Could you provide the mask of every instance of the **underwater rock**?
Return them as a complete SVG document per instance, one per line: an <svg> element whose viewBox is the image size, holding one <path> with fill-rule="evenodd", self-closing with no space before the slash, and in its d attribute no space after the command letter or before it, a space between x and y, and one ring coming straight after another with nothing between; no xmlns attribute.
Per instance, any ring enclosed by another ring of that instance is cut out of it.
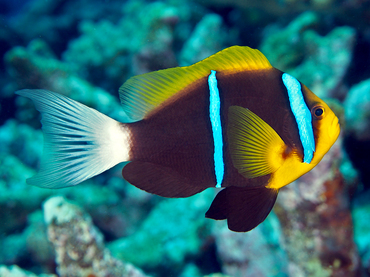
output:
<svg viewBox="0 0 370 277"><path fill-rule="evenodd" d="M139 228L133 235L119 239L108 244L108 246L114 256L122 260L130 262L142 268L147 268L150 270L180 269L184 266L185 261L197 255L201 252L201 248L206 238L210 236L210 228L211 220L204 218L204 213L208 208L214 195L214 190L207 190L188 198L170 199L165 199L156 206L154 208Z"/></svg>
<svg viewBox="0 0 370 277"><path fill-rule="evenodd" d="M332 97L343 98L347 88L343 85L343 79L351 61L355 40L356 33L354 29L346 26L334 28L331 32L324 36L319 35L314 29L315 25L319 25L319 16L312 12L304 12L283 29L277 30L271 27L261 44L260 49L266 56L272 65L290 74L298 79L308 87L319 97Z"/></svg>
<svg viewBox="0 0 370 277"><path fill-rule="evenodd" d="M370 79L361 82L351 87L343 103L345 110L346 126L346 130L348 135L352 135L358 140L363 141L370 140Z"/></svg>
<svg viewBox="0 0 370 277"><path fill-rule="evenodd" d="M349 207L349 198L344 180L338 168L341 155L341 136L321 161L313 170L301 177L297 181L281 190L274 210L278 216L282 226L285 239L283 245L290 261L288 268L290 276L358 276L360 264L359 258L353 238L353 230L352 219Z"/></svg>
<svg viewBox="0 0 370 277"><path fill-rule="evenodd" d="M216 244L218 256L224 273L231 276L245 277L249 276L260 277L265 277L274 276L279 277L288 276L288 260L285 252L280 246L283 240L281 231L281 227L275 214L271 212L264 222L251 231L246 233L231 232L227 227L226 222L218 222L214 225L213 232Z"/></svg>
<svg viewBox="0 0 370 277"><path fill-rule="evenodd" d="M51 198L44 203L44 217L45 221L48 226L48 237L54 248L56 255L57 270L59 275L67 277L103 276L142 277L147 276L138 269L131 265L115 259L104 246L102 234L99 231L92 223L90 216L83 211L77 206L59 196Z"/></svg>
<svg viewBox="0 0 370 277"><path fill-rule="evenodd" d="M0 265L0 276L3 277L57 277L57 275L53 274L45 274L37 275L30 272L24 270L15 265L9 266Z"/></svg>

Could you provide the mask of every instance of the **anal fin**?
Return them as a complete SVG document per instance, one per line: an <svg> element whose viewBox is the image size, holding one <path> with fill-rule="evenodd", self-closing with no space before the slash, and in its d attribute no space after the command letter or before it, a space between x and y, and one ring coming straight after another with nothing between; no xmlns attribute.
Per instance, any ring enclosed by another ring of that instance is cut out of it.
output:
<svg viewBox="0 0 370 277"><path fill-rule="evenodd" d="M275 189L270 189L265 187L261 188L251 187L227 187L217 194L209 209L206 213L206 217L209 218L219 220L227 219L229 229L236 232L246 232L251 230L264 221L272 209L276 200L279 191Z"/></svg>
<svg viewBox="0 0 370 277"><path fill-rule="evenodd" d="M178 198L191 196L202 191L207 188L206 186L202 187L192 184L175 171L170 168L147 162L134 161L127 164L122 171L123 178L133 185L143 190L160 196Z"/></svg>

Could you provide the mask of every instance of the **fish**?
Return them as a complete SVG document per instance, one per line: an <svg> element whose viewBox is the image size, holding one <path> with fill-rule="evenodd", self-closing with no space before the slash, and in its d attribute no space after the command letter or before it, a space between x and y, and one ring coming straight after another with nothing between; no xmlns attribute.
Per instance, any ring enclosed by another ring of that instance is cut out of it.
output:
<svg viewBox="0 0 370 277"><path fill-rule="evenodd" d="M44 137L44 146L38 174L26 180L28 184L46 188L61 188L76 185L103 172L123 161L122 177L129 183L145 191L164 197L176 198L189 197L209 188L218 188L218 192L205 215L208 219L227 220L228 228L236 232L248 232L264 221L274 206L279 190L306 173L316 166L338 138L340 131L339 119L325 102L294 77L273 67L265 56L258 50L243 46L232 46L190 66L170 68L131 77L119 89L120 101L129 121L119 122L91 108L58 93L40 89L18 90L17 94L31 99L42 116L41 120Z"/></svg>

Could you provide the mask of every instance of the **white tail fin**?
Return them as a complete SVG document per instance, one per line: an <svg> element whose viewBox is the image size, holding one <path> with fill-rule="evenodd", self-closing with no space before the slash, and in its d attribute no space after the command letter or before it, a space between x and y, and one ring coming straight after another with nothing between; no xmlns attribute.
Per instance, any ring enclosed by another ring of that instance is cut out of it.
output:
<svg viewBox="0 0 370 277"><path fill-rule="evenodd" d="M42 115L42 127L44 135L44 150L38 174L27 180L28 184L42 187L55 188L59 188L76 185L83 181L101 173L121 162L129 161L129 132L126 126L93 109L60 94L45 90L22 90L15 93L30 98L34 103L37 109Z"/></svg>

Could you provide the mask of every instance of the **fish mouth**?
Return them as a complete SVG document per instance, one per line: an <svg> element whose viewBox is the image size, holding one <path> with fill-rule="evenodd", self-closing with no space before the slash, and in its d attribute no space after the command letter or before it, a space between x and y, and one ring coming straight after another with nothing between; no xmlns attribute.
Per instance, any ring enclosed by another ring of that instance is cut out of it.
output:
<svg viewBox="0 0 370 277"><path fill-rule="evenodd" d="M336 140L338 138L340 131L340 126L338 118L335 116L329 128L329 132L330 138Z"/></svg>

